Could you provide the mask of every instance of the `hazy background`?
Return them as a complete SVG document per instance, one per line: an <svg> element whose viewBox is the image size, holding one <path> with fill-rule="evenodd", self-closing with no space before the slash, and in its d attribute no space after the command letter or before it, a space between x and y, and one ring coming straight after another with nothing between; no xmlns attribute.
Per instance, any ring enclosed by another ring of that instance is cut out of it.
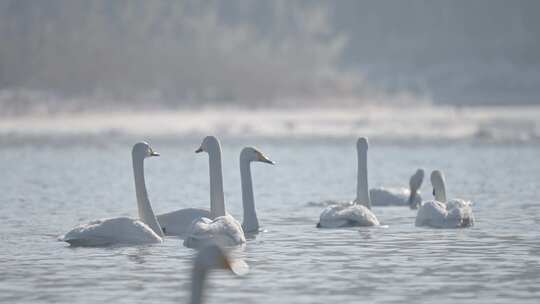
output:
<svg viewBox="0 0 540 304"><path fill-rule="evenodd" d="M538 104L540 100L540 2L492 0L462 1L266 1L166 1L0 0L0 110L4 116L16 114L92 110L175 109L200 105L243 105L260 107L291 105L347 105L422 103L461 105L494 105Z"/></svg>

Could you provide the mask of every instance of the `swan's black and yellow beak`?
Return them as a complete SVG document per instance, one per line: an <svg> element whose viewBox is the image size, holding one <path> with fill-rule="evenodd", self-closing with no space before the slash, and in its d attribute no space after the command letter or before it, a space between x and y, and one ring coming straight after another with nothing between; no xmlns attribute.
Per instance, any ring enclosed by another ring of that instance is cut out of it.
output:
<svg viewBox="0 0 540 304"><path fill-rule="evenodd" d="M433 187L433 193L432 191L433 196L437 195L435 193L435 189Z"/></svg>
<svg viewBox="0 0 540 304"><path fill-rule="evenodd" d="M160 153L153 151L152 151L150 155L151 156L160 156Z"/></svg>
<svg viewBox="0 0 540 304"><path fill-rule="evenodd" d="M195 149L195 153L199 153L204 151L203 150L202 147L199 147L196 151Z"/></svg>

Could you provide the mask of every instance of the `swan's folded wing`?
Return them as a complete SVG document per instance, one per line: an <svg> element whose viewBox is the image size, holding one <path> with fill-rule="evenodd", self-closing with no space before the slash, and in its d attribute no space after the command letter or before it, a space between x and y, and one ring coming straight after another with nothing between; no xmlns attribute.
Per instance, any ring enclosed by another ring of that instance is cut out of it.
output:
<svg viewBox="0 0 540 304"><path fill-rule="evenodd" d="M374 206L403 206L407 205L407 202L409 194L409 190L405 188L370 188L370 194L371 204Z"/></svg>
<svg viewBox="0 0 540 304"><path fill-rule="evenodd" d="M206 209L189 208L179 210L163 214L157 216L157 219L164 232L166 235L181 236L185 236L194 220L205 217L208 218L210 217L210 211Z"/></svg>
<svg viewBox="0 0 540 304"><path fill-rule="evenodd" d="M160 242L161 238L149 227L141 221L132 219L125 217L112 218L93 221L76 227L61 237L60 240L67 242L74 246L105 246L115 244L139 244Z"/></svg>
<svg viewBox="0 0 540 304"><path fill-rule="evenodd" d="M418 211L416 218L415 225L418 226L427 226L437 228L444 228L446 225L446 221L447 213L445 204L437 201L425 201Z"/></svg>
<svg viewBox="0 0 540 304"><path fill-rule="evenodd" d="M374 188L370 189L370 194L371 204L374 206L410 206L408 201L410 194L410 189L402 187L392 188L386 188L382 187L380 188ZM414 203L418 205L421 203L422 199L419 193L414 196Z"/></svg>
<svg viewBox="0 0 540 304"><path fill-rule="evenodd" d="M351 226L370 226L379 225L379 221L369 209L361 205L341 204L343 205L338 205L330 206L324 209L320 216L319 226L325 228L331 228Z"/></svg>
<svg viewBox="0 0 540 304"><path fill-rule="evenodd" d="M196 248L206 245L211 241L223 246L236 246L245 243L245 235L239 222L229 215L228 215L215 218L213 221L207 218L202 218L193 222L188 233L186 235L184 242L185 247Z"/></svg>

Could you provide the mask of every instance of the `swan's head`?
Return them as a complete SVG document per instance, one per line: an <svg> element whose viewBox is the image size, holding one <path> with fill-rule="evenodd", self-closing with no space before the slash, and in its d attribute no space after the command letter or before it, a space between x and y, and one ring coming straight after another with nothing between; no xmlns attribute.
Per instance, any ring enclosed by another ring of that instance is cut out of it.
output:
<svg viewBox="0 0 540 304"><path fill-rule="evenodd" d="M229 270L237 275L241 275L245 274L249 271L249 267L244 261L240 259L236 259L227 254L226 251L216 244L213 243L200 249L195 259L195 268L200 270L207 269L222 269Z"/></svg>
<svg viewBox="0 0 540 304"><path fill-rule="evenodd" d="M439 201L440 202L446 203L446 184L444 175L441 171L437 170L435 170L431 173L431 177L430 177L433 188L433 195L435 196L435 200Z"/></svg>
<svg viewBox="0 0 540 304"><path fill-rule="evenodd" d="M357 148L358 150L367 151L368 149L368 138L366 137L359 137L357 141Z"/></svg>
<svg viewBox="0 0 540 304"><path fill-rule="evenodd" d="M133 147L132 151L132 155L137 157L144 158L155 156L159 156L160 154L156 152L152 149L148 143L144 142L137 142Z"/></svg>
<svg viewBox="0 0 540 304"><path fill-rule="evenodd" d="M271 160L265 155L257 149L253 147L246 147L241 151L240 158L242 160L246 160L250 162L254 161L266 163L274 165L275 163Z"/></svg>
<svg viewBox="0 0 540 304"><path fill-rule="evenodd" d="M219 141L216 137L212 136L206 136L200 146L194 153L207 152L213 147L219 147L220 145Z"/></svg>

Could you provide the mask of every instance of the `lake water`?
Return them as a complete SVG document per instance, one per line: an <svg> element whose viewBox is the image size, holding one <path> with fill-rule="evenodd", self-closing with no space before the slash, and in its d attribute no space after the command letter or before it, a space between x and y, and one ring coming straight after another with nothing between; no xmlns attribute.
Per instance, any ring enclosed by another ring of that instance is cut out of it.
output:
<svg viewBox="0 0 540 304"><path fill-rule="evenodd" d="M275 167L259 163L252 164L257 210L264 232L249 240L243 254L252 271L244 277L235 277L223 271L212 272L206 295L207 303L386 303L538 303L540 296L540 149L538 145L477 144L469 142L450 144L394 145L373 141L369 151L369 186L398 186L407 184L409 175L418 167L425 168L428 176L432 169L441 169L446 173L449 196L473 200L477 224L471 229L441 230L414 227L415 211L397 207L375 207L374 211L383 227L322 230L314 228L322 208L308 203L331 199L353 198L355 194L356 166L354 138L339 140L307 139L294 141L277 139L245 140L224 138L223 143L224 181L227 210L241 220L238 153L245 144L256 145L278 163ZM56 238L78 224L104 217L137 216L130 157L131 139L111 143L84 139L76 142L55 141L46 143L19 142L5 145L0 149L0 167L3 177L0 187L0 302L7 303L184 303L188 301L192 258L195 251L182 246L181 240L169 236L162 245L98 248L71 248ZM200 142L198 138L176 142L165 140L151 141L151 146L163 156L146 160L147 187L154 210L159 213L186 207L208 207L208 157L194 153ZM429 180L425 180L422 190L425 198L431 191Z"/></svg>

